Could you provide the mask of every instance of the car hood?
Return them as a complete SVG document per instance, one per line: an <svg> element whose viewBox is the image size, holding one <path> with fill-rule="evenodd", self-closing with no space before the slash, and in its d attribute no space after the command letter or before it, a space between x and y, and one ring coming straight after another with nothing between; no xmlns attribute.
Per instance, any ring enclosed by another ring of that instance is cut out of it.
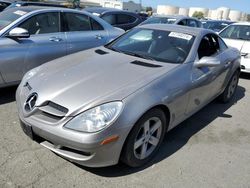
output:
<svg viewBox="0 0 250 188"><path fill-rule="evenodd" d="M231 46L238 49L241 53L250 53L250 41L239 40L231 39L223 39L229 47L230 46Z"/></svg>
<svg viewBox="0 0 250 188"><path fill-rule="evenodd" d="M36 92L38 95L36 106L40 106L46 101L51 101L60 105L68 109L70 111L66 115L71 115L87 106L90 107L106 102L124 99L126 97L158 77L163 74L173 69L177 66L176 64L162 63L138 58L109 50L103 47L104 48L97 48L84 51L51 61L37 68L38 70L35 76L21 83L28 82L32 89L29 93Z"/></svg>

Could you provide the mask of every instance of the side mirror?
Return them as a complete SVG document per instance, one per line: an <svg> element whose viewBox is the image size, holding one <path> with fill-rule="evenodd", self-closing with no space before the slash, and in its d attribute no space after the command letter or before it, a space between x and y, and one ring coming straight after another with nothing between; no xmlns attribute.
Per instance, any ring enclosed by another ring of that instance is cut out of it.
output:
<svg viewBox="0 0 250 188"><path fill-rule="evenodd" d="M29 32L25 29L17 27L13 29L12 29L7 36L7 37L14 38L29 38L30 36Z"/></svg>
<svg viewBox="0 0 250 188"><path fill-rule="evenodd" d="M213 57L204 57L202 58L198 61L194 63L195 67L199 68L202 67L215 67L220 65L221 63L217 58Z"/></svg>

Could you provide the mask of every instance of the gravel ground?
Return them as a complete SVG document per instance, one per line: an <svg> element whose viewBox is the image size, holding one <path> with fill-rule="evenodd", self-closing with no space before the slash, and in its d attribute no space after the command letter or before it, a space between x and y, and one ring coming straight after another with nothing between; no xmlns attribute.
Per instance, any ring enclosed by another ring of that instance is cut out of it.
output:
<svg viewBox="0 0 250 188"><path fill-rule="evenodd" d="M242 75L240 80L238 89L234 100L228 104L221 104L213 102L167 134L159 153L153 162L142 168L136 169L131 169L121 164L112 167L100 168L92 168L80 167L65 160L31 140L23 133L19 125L14 98L16 88L0 89L0 188L5 187L81 187L110 187L108 188L117 187L146 187L150 188L155 187L187 187L198 188L203 187L250 188L250 107L249 103L250 99L250 75Z"/></svg>

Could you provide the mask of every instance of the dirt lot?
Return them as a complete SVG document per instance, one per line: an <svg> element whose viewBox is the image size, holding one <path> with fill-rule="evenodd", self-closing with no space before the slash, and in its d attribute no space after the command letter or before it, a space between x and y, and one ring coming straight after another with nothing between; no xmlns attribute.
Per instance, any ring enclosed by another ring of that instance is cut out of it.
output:
<svg viewBox="0 0 250 188"><path fill-rule="evenodd" d="M230 103L225 105L214 102L210 104L201 111L190 118L169 133L166 137L159 153L155 160L151 164L139 169L131 169L121 164L111 167L96 169L77 166L65 160L39 145L30 140L22 131L19 125L14 98L16 88L0 89L0 188L5 187L84 187L120 187L179 187L206 187L245 188L250 187L250 76L246 75L242 75L240 80L238 89L234 100Z"/></svg>

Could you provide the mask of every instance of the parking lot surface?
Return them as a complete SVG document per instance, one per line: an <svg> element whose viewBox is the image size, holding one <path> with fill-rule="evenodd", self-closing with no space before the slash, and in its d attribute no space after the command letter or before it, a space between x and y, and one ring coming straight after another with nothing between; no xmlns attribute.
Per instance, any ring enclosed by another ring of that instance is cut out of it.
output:
<svg viewBox="0 0 250 188"><path fill-rule="evenodd" d="M22 131L19 125L15 102L15 88L0 89L0 188L5 187L84 187L110 187L150 187L206 187L245 188L250 187L250 96L250 75L242 75L239 84L236 95L233 100L228 104L222 104L213 102L184 122L167 134L165 139L156 158L148 165L138 169L132 169L120 164L112 167L100 168L91 168L81 167L71 163L58 156L29 139Z"/></svg>

